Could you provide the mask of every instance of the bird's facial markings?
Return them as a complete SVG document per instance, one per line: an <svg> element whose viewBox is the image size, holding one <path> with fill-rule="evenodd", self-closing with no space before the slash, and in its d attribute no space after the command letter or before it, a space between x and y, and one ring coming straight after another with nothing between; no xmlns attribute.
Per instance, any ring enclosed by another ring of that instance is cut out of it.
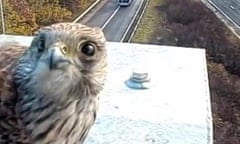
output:
<svg viewBox="0 0 240 144"><path fill-rule="evenodd" d="M61 51L63 54L67 54L68 52L68 50L67 45L66 47L65 45L61 47Z"/></svg>
<svg viewBox="0 0 240 144"><path fill-rule="evenodd" d="M68 45L64 43L61 39L59 39L56 41L51 43L49 47L50 49L51 47L54 48L56 50L60 50L61 54L66 55L68 55L69 54L71 49L70 49Z"/></svg>
<svg viewBox="0 0 240 144"><path fill-rule="evenodd" d="M39 39L37 44L38 50L38 52L43 52L45 48L45 37L44 33L40 33Z"/></svg>
<svg viewBox="0 0 240 144"><path fill-rule="evenodd" d="M48 54L49 52L49 65L51 70L54 69L63 69L69 68L67 67L73 64L73 58L74 54L73 49L63 42L59 41L54 43L49 47Z"/></svg>

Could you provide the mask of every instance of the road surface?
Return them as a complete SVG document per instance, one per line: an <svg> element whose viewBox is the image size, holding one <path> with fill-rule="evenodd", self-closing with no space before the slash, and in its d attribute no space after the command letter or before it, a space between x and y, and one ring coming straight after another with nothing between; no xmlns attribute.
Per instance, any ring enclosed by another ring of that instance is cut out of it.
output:
<svg viewBox="0 0 240 144"><path fill-rule="evenodd" d="M240 27L240 0L208 0L213 3L215 7L217 7L220 12L229 18L234 24L238 26L239 29Z"/></svg>
<svg viewBox="0 0 240 144"><path fill-rule="evenodd" d="M119 7L117 0L109 0L91 19L86 22L86 24L90 26L94 26L101 27L103 30L105 34L107 40L110 41L120 42L132 21L137 12L141 5L144 0L134 0L130 6L128 7Z"/></svg>

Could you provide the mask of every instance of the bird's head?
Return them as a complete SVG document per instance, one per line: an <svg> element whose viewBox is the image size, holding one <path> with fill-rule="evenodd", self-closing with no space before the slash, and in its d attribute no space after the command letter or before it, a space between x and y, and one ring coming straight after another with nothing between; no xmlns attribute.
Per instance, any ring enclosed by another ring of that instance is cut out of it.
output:
<svg viewBox="0 0 240 144"><path fill-rule="evenodd" d="M60 143L68 141L70 143L76 143L84 140L89 129L92 125L96 117L96 113L98 106L98 93L102 90L106 75L106 55L105 38L103 32L98 28L92 28L76 23L58 23L40 29L34 38L30 46L20 58L16 64L13 75L15 85L17 89L18 96L17 106L16 110L26 131L30 138L35 143Z"/></svg>
<svg viewBox="0 0 240 144"><path fill-rule="evenodd" d="M103 34L101 30L97 28L92 28L79 24L66 23L62 24L56 24L49 27L45 27L40 29L37 35L34 39L31 45L32 50L37 53L39 58L38 62L43 62L49 66L49 70L67 70L73 66L79 69L80 72L89 72L94 71L95 66L102 62L104 59L106 54L105 51L105 39Z"/></svg>
<svg viewBox="0 0 240 144"><path fill-rule="evenodd" d="M70 86L68 85L74 85L80 82L83 84L87 84L90 85L95 83L99 84L103 84L104 82L106 71L106 57L105 38L103 32L98 28L91 28L81 24L73 23L60 23L41 28L36 35L33 40L30 47L22 57L19 62L18 67L16 71L16 81L22 83L26 83L21 80L28 80L30 84L35 85L39 88L40 87L46 91L49 89L53 90L60 89L64 90Z"/></svg>

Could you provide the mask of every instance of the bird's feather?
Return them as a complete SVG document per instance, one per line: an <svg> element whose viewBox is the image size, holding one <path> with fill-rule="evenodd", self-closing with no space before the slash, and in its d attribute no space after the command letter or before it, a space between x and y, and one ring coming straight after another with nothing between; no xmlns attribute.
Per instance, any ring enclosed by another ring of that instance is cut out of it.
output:
<svg viewBox="0 0 240 144"><path fill-rule="evenodd" d="M0 143L2 144L13 143L17 143L17 142L22 144L27 143L27 140L25 134L18 121L18 119L15 112L15 108L17 96L16 91L13 85L12 80L12 75L11 75L14 65L18 59L24 52L27 48L26 46L20 44L20 43L13 41L8 41L6 42L2 42L0 45L0 55L1 53L0 60Z"/></svg>

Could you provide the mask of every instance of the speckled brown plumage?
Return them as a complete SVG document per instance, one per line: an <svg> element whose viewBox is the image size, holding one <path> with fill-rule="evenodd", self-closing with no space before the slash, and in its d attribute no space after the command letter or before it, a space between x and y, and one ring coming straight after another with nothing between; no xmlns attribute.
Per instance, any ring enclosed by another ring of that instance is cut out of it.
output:
<svg viewBox="0 0 240 144"><path fill-rule="evenodd" d="M106 74L106 57L105 38L101 30L97 28L91 28L81 24L65 23L58 23L40 29L34 38L30 46L27 47L15 42L5 42L0 44L0 137L0 144L53 144L79 144L83 143L96 118L99 97L98 96L104 85Z"/></svg>
<svg viewBox="0 0 240 144"><path fill-rule="evenodd" d="M16 91L13 86L12 81L12 70L14 65L17 60L24 52L27 48L27 47L20 44L16 42L4 42L0 44L0 52L1 56L0 57L0 142L1 144L20 143L24 144L27 143L26 137L21 125L18 121L18 120L17 116L15 112L16 100Z"/></svg>

